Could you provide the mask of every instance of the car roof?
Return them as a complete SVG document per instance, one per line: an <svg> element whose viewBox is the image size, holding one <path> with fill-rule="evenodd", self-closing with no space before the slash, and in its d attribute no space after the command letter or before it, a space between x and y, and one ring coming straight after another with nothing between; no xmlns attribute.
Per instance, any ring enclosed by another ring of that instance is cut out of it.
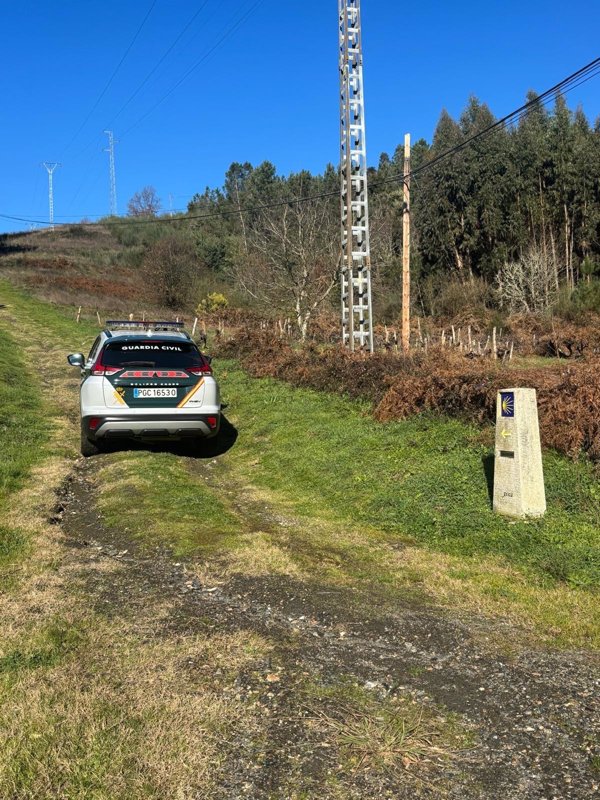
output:
<svg viewBox="0 0 600 800"><path fill-rule="evenodd" d="M192 341L188 333L180 331L173 332L169 331L154 331L150 329L144 332L140 331L135 333L125 330L110 330L106 329L103 332L109 341L114 339L130 341L146 341L150 339L180 341L184 341L188 342Z"/></svg>

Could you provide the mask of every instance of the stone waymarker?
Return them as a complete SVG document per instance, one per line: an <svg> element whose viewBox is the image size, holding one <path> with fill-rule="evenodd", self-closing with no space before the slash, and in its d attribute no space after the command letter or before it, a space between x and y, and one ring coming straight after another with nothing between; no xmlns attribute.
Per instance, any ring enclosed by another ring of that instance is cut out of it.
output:
<svg viewBox="0 0 600 800"><path fill-rule="evenodd" d="M546 510L546 505L536 395L535 389L515 388L499 391L497 401L493 509L497 513L517 518L543 516Z"/></svg>

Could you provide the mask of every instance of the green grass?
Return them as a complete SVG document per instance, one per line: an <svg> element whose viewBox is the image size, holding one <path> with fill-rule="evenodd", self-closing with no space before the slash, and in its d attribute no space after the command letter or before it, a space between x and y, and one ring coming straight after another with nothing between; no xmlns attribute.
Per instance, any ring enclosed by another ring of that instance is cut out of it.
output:
<svg viewBox="0 0 600 800"><path fill-rule="evenodd" d="M0 508L10 494L20 487L32 464L38 460L48 438L41 411L41 404L38 391L31 377L29 367L25 365L18 340L8 335L6 331L0 329L0 451L2 455L0 462Z"/></svg>
<svg viewBox="0 0 600 800"><path fill-rule="evenodd" d="M383 531L389 540L411 541L445 553L466 558L494 555L537 574L537 578L596 589L600 588L600 494L594 467L585 463L574 464L555 454L545 453L544 463L549 511L543 520L511 521L492 513L484 465L492 450L481 443L481 430L461 422L434 417L418 417L384 426L373 421L364 405L308 390L298 390L277 382L251 379L233 365L218 364L223 389L241 433L232 458L245 475L251 474L253 482L291 500L296 512L308 516L316 514L351 525Z"/></svg>
<svg viewBox="0 0 600 800"><path fill-rule="evenodd" d="M9 311L14 309L20 320L27 322L29 327L29 336L52 342L53 346L60 345L65 346L67 352L89 349L98 331L98 324L83 317L80 323L76 322L77 306L67 307L47 303L33 297L4 280L0 280L0 302L10 305ZM2 315L7 312L0 311L0 325L2 321Z"/></svg>
<svg viewBox="0 0 600 800"><path fill-rule="evenodd" d="M55 426L60 425L65 413L63 398L50 392L42 393L42 382L56 369L71 370L65 359L55 366L56 347L64 347L64 356L71 351L90 347L95 329L90 323L76 324L74 311L55 307L32 298L4 281L0 281L0 300L9 306L0 312L0 589L6 590L15 584L19 561L25 558L28 552L29 537L24 531L6 524L7 510L15 511L15 495L24 485L33 468L60 451L73 453L73 443L61 441L50 448L50 440Z"/></svg>
<svg viewBox="0 0 600 800"><path fill-rule="evenodd" d="M99 506L106 524L126 530L145 544L168 544L177 557L206 550L212 552L236 547L237 540L235 535L240 529L240 522L212 490L199 479L191 476L178 456L166 453L133 452L117 453L100 471L100 493Z"/></svg>
<svg viewBox="0 0 600 800"><path fill-rule="evenodd" d="M0 328L0 452L2 456L0 460L0 587L4 588L12 582L8 568L26 552L27 540L22 532L1 523L1 516L9 503L11 495L22 486L33 465L44 457L48 434L43 422L42 407L38 391L24 362L17 340Z"/></svg>
<svg viewBox="0 0 600 800"><path fill-rule="evenodd" d="M39 630L33 634L25 636L20 644L12 649L0 658L0 679L11 682L15 680L23 673L29 670L41 668L51 668L57 665L74 652L81 646L84 640L84 635L81 627L60 618L49 621Z"/></svg>

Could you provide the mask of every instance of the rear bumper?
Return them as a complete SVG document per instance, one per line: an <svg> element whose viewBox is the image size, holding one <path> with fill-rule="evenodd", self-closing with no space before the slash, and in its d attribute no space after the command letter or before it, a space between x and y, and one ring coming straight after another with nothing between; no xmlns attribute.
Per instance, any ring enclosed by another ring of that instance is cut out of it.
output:
<svg viewBox="0 0 600 800"><path fill-rule="evenodd" d="M82 418L82 426L88 438L92 441L125 438L160 439L165 438L181 439L188 437L197 437L212 438L218 434L220 426L220 412L202 414L144 414L90 415Z"/></svg>

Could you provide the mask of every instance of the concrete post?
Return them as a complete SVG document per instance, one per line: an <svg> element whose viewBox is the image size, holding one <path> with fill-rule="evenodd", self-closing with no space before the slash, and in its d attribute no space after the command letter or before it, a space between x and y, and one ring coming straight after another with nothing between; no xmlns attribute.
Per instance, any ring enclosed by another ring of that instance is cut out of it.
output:
<svg viewBox="0 0 600 800"><path fill-rule="evenodd" d="M517 518L544 516L546 505L536 395L535 389L513 388L500 391L497 398L493 509L496 513Z"/></svg>

